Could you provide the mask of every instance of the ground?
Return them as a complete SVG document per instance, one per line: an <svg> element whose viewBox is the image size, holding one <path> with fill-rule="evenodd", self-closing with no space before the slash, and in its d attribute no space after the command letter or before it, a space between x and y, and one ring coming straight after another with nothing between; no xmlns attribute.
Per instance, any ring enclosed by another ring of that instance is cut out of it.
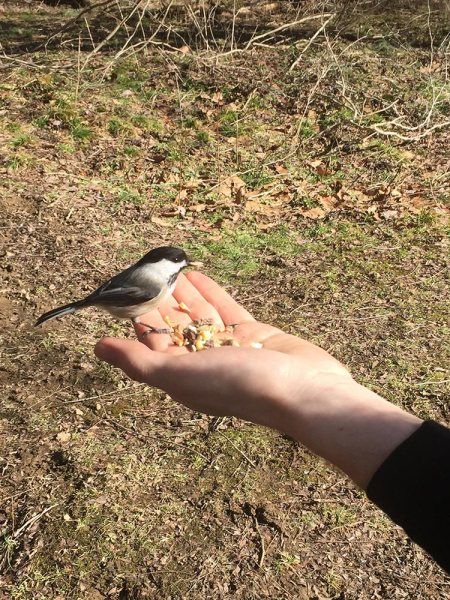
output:
<svg viewBox="0 0 450 600"><path fill-rule="evenodd" d="M259 598L351 599L388 598L450 598L449 578L339 472L292 441L268 430L230 418L210 418L177 406L166 395L129 380L93 356L93 345L104 334L132 337L132 327L91 310L35 329L32 322L44 311L81 296L157 244L179 244L205 263L204 268L259 318L318 343L344 362L359 381L417 415L449 424L448 223L446 209L450 184L448 165L450 98L442 14L418 9L419 16L400 29L381 14L371 15L373 27L361 32L362 12L347 28L309 42L319 23L306 30L289 29L248 44L248 31L234 23L242 38L229 47L229 28L211 49L198 34L175 44L155 37L142 52L121 53L123 38L92 52L103 28L70 29L44 48L42 43L78 12L66 9L4 3L0 36L5 53L0 68L0 189L2 254L0 308L2 342L0 432L0 523L2 538L0 591L6 599ZM276 17L260 33L280 26Z"/></svg>

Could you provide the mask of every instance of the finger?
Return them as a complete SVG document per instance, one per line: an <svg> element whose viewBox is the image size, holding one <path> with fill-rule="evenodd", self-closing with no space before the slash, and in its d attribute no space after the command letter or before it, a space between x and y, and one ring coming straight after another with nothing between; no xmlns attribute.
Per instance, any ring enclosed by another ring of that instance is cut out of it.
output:
<svg viewBox="0 0 450 600"><path fill-rule="evenodd" d="M181 303L182 301L189 309L189 316L191 320L212 319L214 323L221 327L224 325L222 320L217 310L208 302L205 299L191 282L183 274L178 277L176 289L173 294L177 302Z"/></svg>
<svg viewBox="0 0 450 600"><path fill-rule="evenodd" d="M239 304L220 286L214 281L202 273L193 271L187 274L188 279L203 297L207 301L217 310L225 325L247 322L255 320L248 311Z"/></svg>
<svg viewBox="0 0 450 600"><path fill-rule="evenodd" d="M153 327L157 329L167 329L168 327L158 310L154 310L139 317L139 323L133 323L138 339L152 350L162 352L166 351L172 342L170 335L157 333L147 333L149 330L147 326Z"/></svg>
<svg viewBox="0 0 450 600"><path fill-rule="evenodd" d="M150 350L147 346L137 341L106 337L100 340L96 345L94 351L97 357L122 370L131 378L135 380L148 383L157 386L167 360L164 354Z"/></svg>
<svg viewBox="0 0 450 600"><path fill-rule="evenodd" d="M179 309L178 301L172 296L170 296L162 302L158 309L163 319L168 318L168 321L176 324L180 324L183 328L184 327L191 323L192 319L188 314ZM167 322L166 325L167 328Z"/></svg>

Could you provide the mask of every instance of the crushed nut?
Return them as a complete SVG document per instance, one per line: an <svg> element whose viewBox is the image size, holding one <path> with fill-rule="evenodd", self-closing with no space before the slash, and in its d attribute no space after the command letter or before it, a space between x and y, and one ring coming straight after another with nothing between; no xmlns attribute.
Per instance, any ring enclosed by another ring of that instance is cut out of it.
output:
<svg viewBox="0 0 450 600"><path fill-rule="evenodd" d="M180 302L178 305L179 310L188 314L191 312L191 311L187 305L183 302Z"/></svg>
<svg viewBox="0 0 450 600"><path fill-rule="evenodd" d="M174 344L179 347L185 346L190 352L202 351L206 349L215 348L223 346L241 347L239 341L234 338L233 333L234 328L227 327L223 330L219 330L218 326L213 323L212 319L208 319L193 321L188 325L183 327L179 324L174 324L168 315L164 319L171 329L171 337Z"/></svg>

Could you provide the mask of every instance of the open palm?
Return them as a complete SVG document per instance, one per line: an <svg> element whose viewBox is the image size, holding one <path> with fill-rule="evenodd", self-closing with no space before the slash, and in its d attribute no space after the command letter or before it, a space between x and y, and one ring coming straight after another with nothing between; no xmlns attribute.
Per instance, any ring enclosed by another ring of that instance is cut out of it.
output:
<svg viewBox="0 0 450 600"><path fill-rule="evenodd" d="M194 353L173 344L170 335L157 333L146 334L147 330L144 324L134 324L139 341L104 338L96 345L96 352L99 357L120 368L132 378L163 389L176 400L195 410L217 415L232 415L287 431L292 414L302 397L314 397L320 384L331 379L352 379L345 367L319 347L270 325L258 322L220 286L208 277L197 271L178 277L175 293L156 310L142 317L142 322L156 328L167 328L164 316L186 327L192 320L211 319L221 328L234 324L234 335L241 347L221 347ZM189 315L179 309L181 301L190 308ZM252 348L252 342L261 342L263 349Z"/></svg>
<svg viewBox="0 0 450 600"><path fill-rule="evenodd" d="M315 368L322 367L333 372L347 373L343 366L324 350L300 338L285 333L278 328L255 320L249 312L239 304L220 286L210 278L198 271L179 276L174 294L156 310L142 317L141 321L156 328L168 327L163 317L169 316L170 320L185 326L194 320L210 319L221 329L230 325L234 325L234 336L242 347L250 347L252 342L259 342L266 349L302 357L313 363ZM173 344L169 335L161 334L145 334L146 326L136 323L135 328L139 338L152 350L177 355L189 353L187 349ZM184 303L190 310L189 315L178 308L180 303Z"/></svg>

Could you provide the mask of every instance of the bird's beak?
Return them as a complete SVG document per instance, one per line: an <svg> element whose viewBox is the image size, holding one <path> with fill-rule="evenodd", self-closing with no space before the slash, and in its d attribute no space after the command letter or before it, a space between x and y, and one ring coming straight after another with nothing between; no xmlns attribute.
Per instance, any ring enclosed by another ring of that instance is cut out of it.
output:
<svg viewBox="0 0 450 600"><path fill-rule="evenodd" d="M188 260L188 266L191 267L200 268L203 266L203 262L199 261L196 261Z"/></svg>

